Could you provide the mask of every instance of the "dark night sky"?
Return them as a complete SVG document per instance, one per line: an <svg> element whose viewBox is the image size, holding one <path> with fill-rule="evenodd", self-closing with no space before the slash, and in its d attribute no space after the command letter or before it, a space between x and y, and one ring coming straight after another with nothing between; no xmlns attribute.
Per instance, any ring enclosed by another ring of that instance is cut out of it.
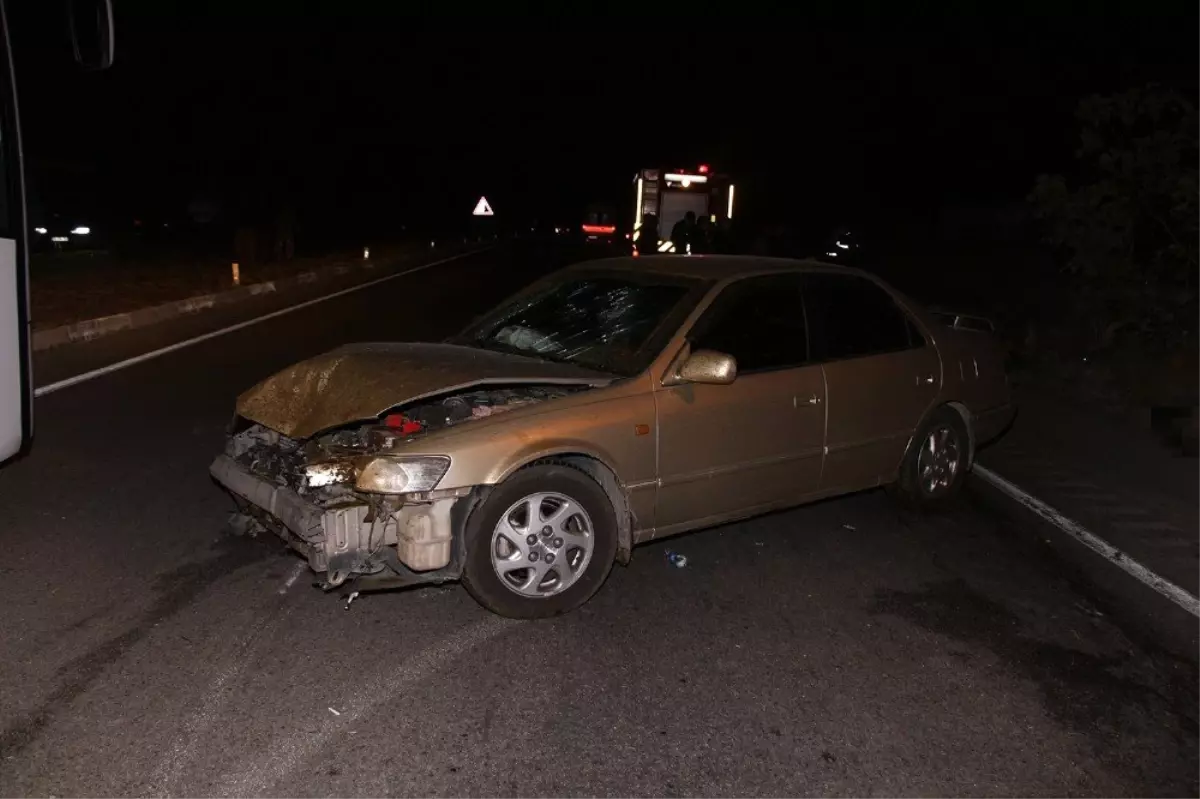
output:
<svg viewBox="0 0 1200 799"><path fill-rule="evenodd" d="M1159 4L1108 16L908 17L862 23L828 17L760 25L709 22L688 33L664 19L641 36L625 24L495 24L496 32L465 32L460 25L418 25L400 16L341 10L337 16L215 15L186 21L117 0L117 63L108 73L80 73L70 61L63 22L52 13L26 9L13 18L31 177L43 204L100 204L117 214L179 214L200 191L246 212L293 198L305 220L378 225L467 214L479 194L486 194L500 215L572 219L582 203L611 197L624 207L630 178L639 166L709 162L739 177L746 209L760 216L829 223L887 212L1017 200L1026 193L1038 172L1066 167L1076 137L1070 114L1080 96L1155 80L1197 93L1197 4Z"/></svg>

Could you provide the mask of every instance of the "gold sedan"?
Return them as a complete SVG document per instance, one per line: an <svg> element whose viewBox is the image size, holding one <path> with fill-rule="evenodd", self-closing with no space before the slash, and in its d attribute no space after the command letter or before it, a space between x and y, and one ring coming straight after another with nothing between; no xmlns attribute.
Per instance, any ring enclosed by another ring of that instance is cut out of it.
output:
<svg viewBox="0 0 1200 799"><path fill-rule="evenodd" d="M210 469L238 504L229 524L237 532L273 531L302 553L328 589L345 584L361 591L461 579L480 604L502 615L532 619L566 612L584 603L602 585L614 561L627 563L637 543L838 495L886 485L903 501L923 509L940 505L961 488L978 446L1003 431L1014 413L1000 349L987 327L964 317L932 315L868 273L811 262L749 257L662 256L594 261L567 268L534 284L443 344L354 344L297 364L243 393L226 448Z"/></svg>

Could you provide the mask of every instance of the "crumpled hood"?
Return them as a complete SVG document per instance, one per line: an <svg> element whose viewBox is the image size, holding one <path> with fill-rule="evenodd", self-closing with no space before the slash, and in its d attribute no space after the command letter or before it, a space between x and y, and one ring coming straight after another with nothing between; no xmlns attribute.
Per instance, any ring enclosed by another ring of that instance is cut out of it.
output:
<svg viewBox="0 0 1200 799"><path fill-rule="evenodd" d="M550 384L603 385L612 381L613 377L571 365L449 344L413 343L373 343L349 345L301 362L270 377L242 394L237 401L237 414L292 438L303 439L330 428L375 418L391 408L435 395L487 384Z"/></svg>

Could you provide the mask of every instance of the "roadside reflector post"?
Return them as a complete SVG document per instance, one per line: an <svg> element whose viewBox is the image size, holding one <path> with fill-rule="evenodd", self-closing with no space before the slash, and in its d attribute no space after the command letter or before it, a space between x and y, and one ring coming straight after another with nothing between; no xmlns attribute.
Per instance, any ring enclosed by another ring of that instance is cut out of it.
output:
<svg viewBox="0 0 1200 799"><path fill-rule="evenodd" d="M232 284L236 286L240 284L240 271L238 262L233 262L231 268L232 280Z"/></svg>
<svg viewBox="0 0 1200 799"><path fill-rule="evenodd" d="M363 258L364 260L368 260L370 256L370 254L369 247L364 247L363 250Z"/></svg>

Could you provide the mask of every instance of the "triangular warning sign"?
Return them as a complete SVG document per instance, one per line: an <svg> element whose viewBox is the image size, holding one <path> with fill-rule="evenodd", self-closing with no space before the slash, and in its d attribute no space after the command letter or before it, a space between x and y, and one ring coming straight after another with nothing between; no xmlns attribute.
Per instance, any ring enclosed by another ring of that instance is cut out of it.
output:
<svg viewBox="0 0 1200 799"><path fill-rule="evenodd" d="M473 216L494 216L493 211L485 197L481 196L473 212Z"/></svg>

